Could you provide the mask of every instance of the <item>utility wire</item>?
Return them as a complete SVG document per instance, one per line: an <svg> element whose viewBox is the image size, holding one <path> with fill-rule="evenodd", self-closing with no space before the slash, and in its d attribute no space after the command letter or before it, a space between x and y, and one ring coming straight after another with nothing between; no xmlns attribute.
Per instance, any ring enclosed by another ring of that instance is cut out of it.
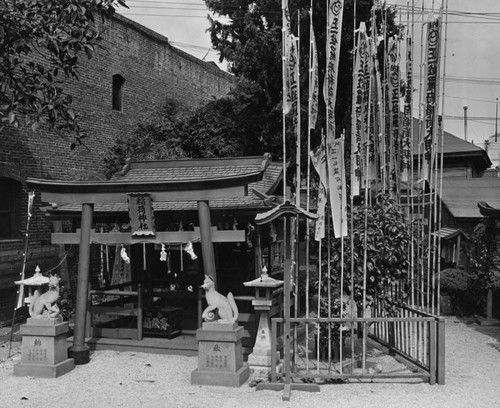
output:
<svg viewBox="0 0 500 408"><path fill-rule="evenodd" d="M204 0L188 2L190 1L177 2L168 0L127 0L127 4L131 3L159 3L166 4L164 3L171 4L197 4L195 5L205 4Z"/></svg>
<svg viewBox="0 0 500 408"><path fill-rule="evenodd" d="M487 103L496 104L496 101L491 100L479 99L472 98L466 97L462 97L456 96L446 95L446 97L454 99L458 99L470 101L475 101Z"/></svg>

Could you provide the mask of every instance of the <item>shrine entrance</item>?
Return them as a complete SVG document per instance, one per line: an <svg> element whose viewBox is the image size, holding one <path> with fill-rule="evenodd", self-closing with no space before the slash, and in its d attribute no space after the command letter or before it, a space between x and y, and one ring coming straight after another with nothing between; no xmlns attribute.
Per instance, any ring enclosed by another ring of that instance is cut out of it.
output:
<svg viewBox="0 0 500 408"><path fill-rule="evenodd" d="M42 201L52 203L47 211L55 218L72 217L73 228L71 232L52 233L52 244L79 245L78 280L76 299L75 329L72 353L77 363L83 364L88 361L87 337L129 339L139 342L145 337L173 339L178 336L193 333L199 327L203 294L199 290L204 274L211 275L224 291L230 290L236 293L250 274L255 273L253 249L248 237L255 228L249 223L256 213L274 206L267 197L278 184L281 165L271 163L267 154L264 158L212 159L130 163L122 173L107 182L68 182L33 179L26 180L29 187L42 190ZM238 301L250 303L252 297L241 292ZM99 266L97 276L90 276L96 262ZM243 259L248 259L243 268L238 264ZM269 171L272 177L263 177Z"/></svg>

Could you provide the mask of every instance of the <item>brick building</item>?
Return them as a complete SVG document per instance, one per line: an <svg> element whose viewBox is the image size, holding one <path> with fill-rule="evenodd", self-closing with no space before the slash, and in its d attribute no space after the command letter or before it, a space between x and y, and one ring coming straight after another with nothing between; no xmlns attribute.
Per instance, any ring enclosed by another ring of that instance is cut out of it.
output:
<svg viewBox="0 0 500 408"><path fill-rule="evenodd" d="M71 151L70 146L71 141L42 128L34 133L31 129L4 128L0 134L0 324L12 317L15 295L14 281L18 279L22 267L24 240L27 218L27 193L24 183L25 177L71 180L103 179L103 155L117 137L129 134L168 98L178 100L189 106L195 107L227 94L234 83L234 78L211 63L204 62L171 46L166 38L120 15L116 15L105 23L104 41L90 61L82 57L79 81L72 81L65 84L68 93L72 95L82 126L88 133L83 145ZM38 194L35 198L34 212L30 222L27 273L30 277L38 263L43 271L57 264L62 249L50 244L49 233L53 227L39 209L40 199Z"/></svg>

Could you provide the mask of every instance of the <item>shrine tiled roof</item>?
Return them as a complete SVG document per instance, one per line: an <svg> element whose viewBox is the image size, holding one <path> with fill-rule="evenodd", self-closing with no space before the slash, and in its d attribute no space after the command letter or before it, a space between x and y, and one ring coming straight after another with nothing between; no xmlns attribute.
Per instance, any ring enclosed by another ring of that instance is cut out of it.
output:
<svg viewBox="0 0 500 408"><path fill-rule="evenodd" d="M267 160L266 156L251 157L225 158L167 160L149 161L131 161L125 166L122 171L114 175L110 181L123 183L132 182L149 182L158 181L162 182L177 181L195 181L237 177L258 173L267 165Z"/></svg>
<svg viewBox="0 0 500 408"><path fill-rule="evenodd" d="M275 205L264 201L263 196L272 195L282 178L282 163L272 162L269 155L255 157L227 158L217 159L193 159L133 162L128 163L121 172L110 179L108 183L119 184L162 182L180 182L187 183L191 180L199 184L203 180L218 180L238 178L249 175L261 173L261 177L254 177L248 184L248 195L235 197L215 198L210 199L210 207L214 209L246 209L263 210L271 208ZM197 211L197 201L179 200L181 201L153 201L153 211ZM102 203L96 202L93 209L97 213L113 213L128 212L127 202L108 202ZM49 210L52 214L81 213L81 205L68 203Z"/></svg>

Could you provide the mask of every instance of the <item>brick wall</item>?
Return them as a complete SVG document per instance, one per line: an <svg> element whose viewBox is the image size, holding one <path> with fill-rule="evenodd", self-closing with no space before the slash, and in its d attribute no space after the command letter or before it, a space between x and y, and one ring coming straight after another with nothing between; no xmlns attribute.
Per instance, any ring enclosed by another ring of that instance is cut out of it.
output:
<svg viewBox="0 0 500 408"><path fill-rule="evenodd" d="M35 177L66 179L87 178L88 174L103 173L102 157L106 150L118 136L131 134L137 125L148 118L167 98L173 98L195 107L227 94L234 82L232 76L222 71L212 63L203 62L171 46L166 38L120 15L106 22L102 49L98 49L91 61L82 56L79 81L68 81L65 86L68 93L72 95L83 127L89 136L85 139L85 147L78 147L72 152L69 147L71 142L43 129L36 132L25 129L3 129L0 141L0 164L15 163L24 169L24 174ZM123 112L112 110L112 77L116 73L126 79L123 88Z"/></svg>

